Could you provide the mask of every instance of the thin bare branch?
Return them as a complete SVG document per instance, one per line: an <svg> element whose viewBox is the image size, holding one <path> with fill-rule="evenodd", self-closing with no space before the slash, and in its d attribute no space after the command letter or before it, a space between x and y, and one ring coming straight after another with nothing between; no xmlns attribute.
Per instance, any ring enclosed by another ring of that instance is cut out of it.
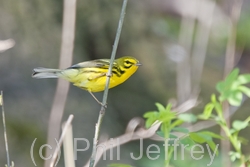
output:
<svg viewBox="0 0 250 167"><path fill-rule="evenodd" d="M61 55L60 56L59 68L65 68L71 65L72 63L73 52L74 42L75 26L76 4L76 0L64 0L63 22L62 33ZM66 101L69 88L69 83L66 81L59 79L57 83L56 94L55 92L54 101L52 107L49 121L47 143L53 148L57 147L56 146L56 142L55 144L54 140L59 138L61 124L64 108ZM46 153L47 158L51 154L51 150L47 148ZM46 160L48 161L45 161L45 167L49 167L50 161Z"/></svg>
<svg viewBox="0 0 250 167"><path fill-rule="evenodd" d="M75 167L74 153L73 148L73 139L72 124L68 124L70 125L68 126L66 134L63 141L64 157L65 167ZM65 125L64 123L62 128L65 129L66 123Z"/></svg>
<svg viewBox="0 0 250 167"><path fill-rule="evenodd" d="M149 138L153 137L160 126L162 122L158 122L156 123L148 129L145 129L144 120L141 118L135 117L137 118L134 118L128 123L127 128L125 134L122 135L115 138L112 138L107 141L98 144L98 147L100 147L104 149L99 149L96 155L96 161L95 165L101 158L104 153L108 150L119 146L129 142L133 140L137 140L142 139ZM89 165L89 161L88 163L83 167L88 167Z"/></svg>
<svg viewBox="0 0 250 167"><path fill-rule="evenodd" d="M71 126L71 123L74 117L73 115L70 115L67 120L62 131L62 132L61 136L57 144L57 146L54 152L51 160L50 167L54 167L56 163L57 158L60 152L60 148L66 135L68 130Z"/></svg>
<svg viewBox="0 0 250 167"><path fill-rule="evenodd" d="M10 167L10 162L9 151L8 147L7 132L6 128L5 115L4 106L3 97L3 93L1 90L0 97L0 105L2 109L2 118L3 122L4 134L5 146L6 152L7 162L7 166Z"/></svg>
<svg viewBox="0 0 250 167"><path fill-rule="evenodd" d="M197 7L197 17L199 18L197 24L197 30L196 35L194 39L194 43L192 57L192 92L198 92L200 89L200 83L202 75L203 68L207 51L207 47L210 33L214 16L214 10L217 4L213 1L209 1L211 2L207 4L205 0L199 0L199 4Z"/></svg>
<svg viewBox="0 0 250 167"><path fill-rule="evenodd" d="M113 63L115 58L118 45L122 28L123 24L123 21L125 16L125 12L127 4L127 0L124 0L123 3L119 21L115 39L113 47L111 56L109 69L108 71L106 83L104 92L102 104L99 114L98 120L96 124L95 130L95 134L93 144L93 148L91 157L90 161L89 166L92 167L95 165L96 152L99 136L100 129L104 115L105 115L105 111L109 87L110 79L112 72Z"/></svg>
<svg viewBox="0 0 250 167"><path fill-rule="evenodd" d="M230 32L227 45L226 52L225 63L224 74L224 78L227 76L234 67L235 63L236 46L236 42L237 26L241 11L243 0L234 0L232 6L230 19L231 19L232 24L230 28ZM227 124L230 128L230 116L229 118L230 112L230 107L228 102L223 102L223 113L225 117L227 117ZM226 154L230 151L230 142L228 141L222 141L224 140L221 141L222 151L225 155ZM230 159L226 156L227 157L223 157L223 166L229 167L232 166ZM222 128L221 130L221 135L223 135L225 134Z"/></svg>
<svg viewBox="0 0 250 167"><path fill-rule="evenodd" d="M13 47L14 47L15 43L16 42L12 39L8 39L6 40L0 40L0 53L5 51Z"/></svg>
<svg viewBox="0 0 250 167"><path fill-rule="evenodd" d="M161 124L161 122L157 122L148 129L145 129L144 119L139 117L134 117L136 118L131 119L127 126L125 133L122 135L114 138L110 138L109 140L99 143L97 147L101 147L96 154L96 162L94 166L95 166L97 162L101 159L101 157L106 151L127 143L134 140L146 139L146 138L157 141L163 141L164 143L165 139L164 138L156 134L156 132L159 128ZM212 121L201 121L197 123L186 128L191 132L194 132L202 130L210 127L216 125L216 122ZM174 109L177 113L181 113L185 112L189 110L197 105L196 99L190 99L190 101L188 101L182 105ZM231 111L229 116L233 115L236 111L237 111L238 107L231 107L230 110ZM180 138L184 137L187 134L179 133L171 133L173 134ZM88 163L83 167L88 167L89 165L89 161ZM246 99L246 96L243 100L243 103ZM116 149L119 150L118 148Z"/></svg>

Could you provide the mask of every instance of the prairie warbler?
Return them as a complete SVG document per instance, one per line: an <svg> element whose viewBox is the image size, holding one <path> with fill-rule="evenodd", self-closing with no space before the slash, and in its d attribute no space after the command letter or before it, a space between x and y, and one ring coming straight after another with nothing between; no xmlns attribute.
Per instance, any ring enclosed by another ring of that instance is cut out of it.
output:
<svg viewBox="0 0 250 167"><path fill-rule="evenodd" d="M76 86L80 88L88 91L94 98L98 103L100 103L97 99L91 92L97 92L104 91L106 83L106 75L107 75L110 63L110 59L99 59L95 60L78 63L66 69L59 69L41 68L43 67L35 68L33 71L32 78L62 78L72 83ZM109 88L112 88L124 82L137 70L139 65L141 65L138 60L132 57L127 56L116 59L113 64L112 73L110 80Z"/></svg>

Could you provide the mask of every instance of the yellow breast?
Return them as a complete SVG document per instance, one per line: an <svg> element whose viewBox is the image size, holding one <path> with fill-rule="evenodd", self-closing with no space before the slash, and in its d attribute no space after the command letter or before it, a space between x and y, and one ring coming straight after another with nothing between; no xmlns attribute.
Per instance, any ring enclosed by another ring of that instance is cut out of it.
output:
<svg viewBox="0 0 250 167"><path fill-rule="evenodd" d="M87 90L93 92L97 92L104 91L106 83L106 79L107 79L106 75L108 71L108 69L98 68L95 67L91 68L87 68L71 69L67 69L63 71L61 76L60 77L65 79L72 83L76 86L82 89ZM133 66L129 68L128 69L116 66L117 67L114 66L112 70L112 75L110 79L110 83L109 88L112 88L124 82L125 81L137 70L138 66Z"/></svg>

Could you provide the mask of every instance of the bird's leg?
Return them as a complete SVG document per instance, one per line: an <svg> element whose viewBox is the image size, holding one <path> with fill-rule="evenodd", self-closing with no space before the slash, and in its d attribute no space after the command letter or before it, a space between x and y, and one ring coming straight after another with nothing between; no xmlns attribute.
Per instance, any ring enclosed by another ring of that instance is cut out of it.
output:
<svg viewBox="0 0 250 167"><path fill-rule="evenodd" d="M88 90L88 91L91 95L97 102L98 103L106 108L107 108L107 105L102 103L96 98L92 92Z"/></svg>

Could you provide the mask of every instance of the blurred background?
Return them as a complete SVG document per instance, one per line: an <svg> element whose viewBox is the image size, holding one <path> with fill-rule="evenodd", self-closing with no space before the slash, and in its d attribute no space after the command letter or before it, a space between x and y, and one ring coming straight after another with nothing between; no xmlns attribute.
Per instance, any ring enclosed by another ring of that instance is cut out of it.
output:
<svg viewBox="0 0 250 167"><path fill-rule="evenodd" d="M134 0L128 2L126 14L116 58L127 55L134 56L143 64L133 76L123 84L110 90L108 98L108 106L101 130L101 134L110 137L115 137L123 134L129 121L134 117L142 117L145 112L155 110L155 101L166 105L171 100L175 100L177 104L181 104L193 96L198 96L200 103L192 112L197 113L203 111L203 107L209 100L211 94L216 92L215 87L216 83L223 79L226 55L228 51L228 41L233 33L237 35L235 41L235 61L233 67L239 67L242 73L250 73L250 1L245 0L242 5L232 0L222 0L214 1L204 0L200 1L170 0ZM0 88L4 93L4 100L10 156L17 166L33 166L30 156L30 148L33 141L37 138L34 152L37 165L42 167L43 161L39 157L39 147L46 143L49 118L55 92L57 80L53 79L38 80L31 78L32 68L39 67L58 68L60 54L62 27L63 1L39 0L31 1L21 0L17 1L10 0L0 2L0 40L12 39L15 43L14 47L0 52ZM73 64L88 60L103 58L110 58L121 9L122 1L112 0L85 0L77 2L76 22ZM89 93L71 85L66 104L63 118L64 122L70 114L74 114L73 127L73 134L75 138L85 138L92 142L94 134L94 130L100 107ZM121 146L121 161L101 161L97 166L104 166L111 163L126 163L134 166L143 167L162 166L163 160L151 162L145 157L139 161L130 160L130 152L138 152L139 146L139 140ZM232 119L243 119L249 116L249 100L246 100L240 109L233 115ZM1 166L6 163L6 156L4 147L3 126L0 126L0 158ZM188 162L193 166L199 166L209 163L209 158L198 161L173 161L176 166L186 166ZM84 152L79 152L76 166L83 166L91 156L91 149ZM232 11L234 7L240 11L240 17L232 20ZM144 146L154 143L162 147L162 143L149 140L144 140ZM250 140L249 127L241 135ZM220 166L220 157L216 157L215 162L210 166ZM219 128L215 126L209 129L219 134ZM96 93L97 99L102 99L102 93ZM249 149L243 147L243 153L250 153ZM59 162L59 166L63 166L63 158ZM83 142L79 147L86 147Z"/></svg>

